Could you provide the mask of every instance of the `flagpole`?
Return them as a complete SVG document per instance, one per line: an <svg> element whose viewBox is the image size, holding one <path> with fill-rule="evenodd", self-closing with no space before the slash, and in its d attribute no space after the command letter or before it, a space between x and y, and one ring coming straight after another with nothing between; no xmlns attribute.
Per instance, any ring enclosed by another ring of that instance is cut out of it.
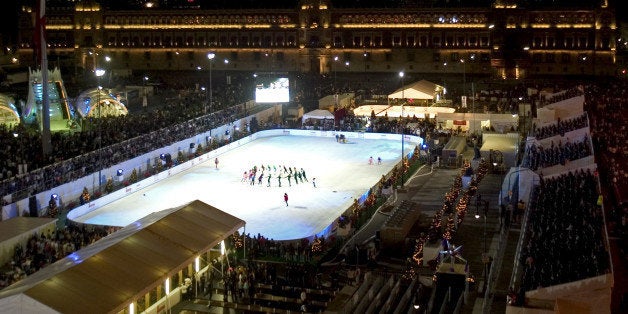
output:
<svg viewBox="0 0 628 314"><path fill-rule="evenodd" d="M45 0L39 0L39 5L38 7L39 11L37 16L39 29L38 28L40 44L39 45L40 61L42 77L42 109L40 113L42 121L42 149L45 156L50 154L52 152L50 122L50 111L48 77L48 63L46 47L47 47L45 35Z"/></svg>

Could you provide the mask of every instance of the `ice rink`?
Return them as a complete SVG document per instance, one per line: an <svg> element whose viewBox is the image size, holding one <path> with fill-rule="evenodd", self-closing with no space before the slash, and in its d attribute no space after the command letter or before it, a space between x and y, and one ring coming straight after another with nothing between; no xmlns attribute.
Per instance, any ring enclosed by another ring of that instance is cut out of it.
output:
<svg viewBox="0 0 628 314"><path fill-rule="evenodd" d="M153 212L179 206L198 199L239 218L246 222L246 233L253 235L259 234L277 240L286 240L308 237L323 231L353 203L354 198L359 198L399 161L401 156L401 141L385 140L349 139L346 144L337 143L335 138L299 136L290 135L260 138L218 156L219 164L216 170L213 158L186 171L179 173L77 218L78 222L103 225L125 226ZM309 182L295 184L294 179L290 187L286 178L282 178L282 187L278 187L277 172L271 171L271 187L267 187L267 170L261 184L250 185L250 181L242 182L243 172L262 165L294 167L305 170ZM414 144L405 143L405 154L413 150ZM284 201L284 192L289 196L288 207ZM376 164L378 156L383 160L381 165ZM368 162L371 155L374 161L372 166ZM316 177L316 188L311 182Z"/></svg>

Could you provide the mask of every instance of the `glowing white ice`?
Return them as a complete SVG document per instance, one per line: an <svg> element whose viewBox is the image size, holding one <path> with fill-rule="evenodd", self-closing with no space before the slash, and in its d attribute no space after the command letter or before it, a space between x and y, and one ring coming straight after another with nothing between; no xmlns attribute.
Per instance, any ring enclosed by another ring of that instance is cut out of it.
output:
<svg viewBox="0 0 628 314"><path fill-rule="evenodd" d="M291 136L278 136L259 139L220 155L217 170L213 159L102 207L76 219L80 222L103 225L125 226L153 212L179 206L197 199L246 221L246 232L255 235L259 234L277 240L299 239L319 233L341 215L353 202L354 198L359 198L399 161L401 154L401 145L400 141L352 139L345 144L336 143L335 138L326 138ZM286 178L282 178L282 187L278 187L277 177L271 177L271 187L267 187L267 178L259 185L251 186L249 182L241 182L243 173L255 166L260 168L262 164L301 168L305 170L309 182L295 184L293 179L291 188ZM283 193L289 194L289 207L283 202ZM404 152L408 153L413 149L413 145L406 143ZM375 161L372 166L367 163L372 155ZM382 157L382 165L377 165L377 157ZM316 177L316 189L311 183Z"/></svg>

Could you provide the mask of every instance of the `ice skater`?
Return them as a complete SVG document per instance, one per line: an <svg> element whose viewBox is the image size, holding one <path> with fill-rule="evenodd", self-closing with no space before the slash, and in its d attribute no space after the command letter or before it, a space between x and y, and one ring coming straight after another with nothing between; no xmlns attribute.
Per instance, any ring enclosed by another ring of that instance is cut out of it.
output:
<svg viewBox="0 0 628 314"><path fill-rule="evenodd" d="M288 205L288 194L286 193L284 193L284 200L286 204L287 207Z"/></svg>
<svg viewBox="0 0 628 314"><path fill-rule="evenodd" d="M246 171L244 171L243 176L241 182L246 182L248 178L248 172Z"/></svg>
<svg viewBox="0 0 628 314"><path fill-rule="evenodd" d="M218 168L219 161L218 158L215 158L215 169L219 169Z"/></svg>
<svg viewBox="0 0 628 314"><path fill-rule="evenodd" d="M270 187L271 185L271 181L270 183L272 175L273 174L269 174L267 178L267 187Z"/></svg>
<svg viewBox="0 0 628 314"><path fill-rule="evenodd" d="M316 177L312 178L313 187L316 188L316 178L314 178Z"/></svg>
<svg viewBox="0 0 628 314"><path fill-rule="evenodd" d="M368 161L369 166L370 165L373 165L373 157L371 156Z"/></svg>
<svg viewBox="0 0 628 314"><path fill-rule="evenodd" d="M290 188L291 186L291 173L287 175L287 179L289 183Z"/></svg>
<svg viewBox="0 0 628 314"><path fill-rule="evenodd" d="M381 165L382 161L381 157L378 156L377 161L378 165Z"/></svg>
<svg viewBox="0 0 628 314"><path fill-rule="evenodd" d="M306 174L303 168L301 168L301 175L306 182L309 182L307 178Z"/></svg>
<svg viewBox="0 0 628 314"><path fill-rule="evenodd" d="M259 177L258 180L258 185L261 185L262 184L262 180L264 175L264 173L262 172Z"/></svg>
<svg viewBox="0 0 628 314"><path fill-rule="evenodd" d="M281 174L280 172L277 178L278 178L278 186L281 187Z"/></svg>

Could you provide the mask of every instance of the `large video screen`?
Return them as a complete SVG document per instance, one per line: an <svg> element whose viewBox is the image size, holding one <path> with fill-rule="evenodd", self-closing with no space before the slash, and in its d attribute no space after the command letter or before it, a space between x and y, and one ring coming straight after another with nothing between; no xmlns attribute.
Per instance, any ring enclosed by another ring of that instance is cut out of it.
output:
<svg viewBox="0 0 628 314"><path fill-rule="evenodd" d="M285 77L257 77L256 81L255 98L255 103L284 103L290 101L289 88L289 79Z"/></svg>

